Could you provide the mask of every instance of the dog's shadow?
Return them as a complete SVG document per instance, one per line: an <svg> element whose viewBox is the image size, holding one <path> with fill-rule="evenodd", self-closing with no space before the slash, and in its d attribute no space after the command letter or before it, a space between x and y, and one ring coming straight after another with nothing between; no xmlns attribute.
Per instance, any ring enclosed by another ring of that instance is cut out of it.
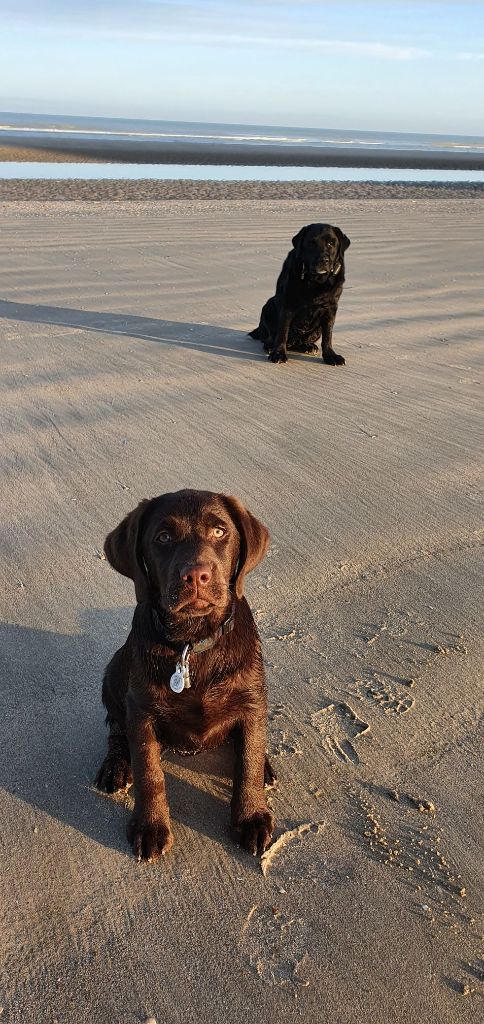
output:
<svg viewBox="0 0 484 1024"><path fill-rule="evenodd" d="M265 358L262 345L240 331L224 327L198 323L180 322L124 313L100 312L48 305L32 304L0 299L0 318L38 324L47 324L91 332L144 340L164 345L196 350L210 354L241 359L258 360Z"/></svg>
<svg viewBox="0 0 484 1024"><path fill-rule="evenodd" d="M180 322L122 313L88 311L65 307L23 303L0 299L0 319L66 327L84 331L130 338L136 338L164 345L203 352L208 354L245 360L268 361L267 355L260 341L254 340L244 332L225 327L199 323ZM295 361L322 361L319 353L304 354L290 350L289 359Z"/></svg>
<svg viewBox="0 0 484 1024"><path fill-rule="evenodd" d="M115 647L121 645L129 627L132 610L98 610L86 614L81 635L68 635L0 622L0 661L4 692L1 786L9 793L32 808L32 814L26 813L26 821L34 829L39 819L35 811L42 812L100 844L131 856L126 837L129 798L105 796L96 790L92 782L106 751L105 711L101 703L101 674ZM229 832L232 755L231 744L218 750L186 759L167 754L163 758L167 775L167 792L175 831L197 832L223 846L237 857L247 858L247 854L235 846Z"/></svg>

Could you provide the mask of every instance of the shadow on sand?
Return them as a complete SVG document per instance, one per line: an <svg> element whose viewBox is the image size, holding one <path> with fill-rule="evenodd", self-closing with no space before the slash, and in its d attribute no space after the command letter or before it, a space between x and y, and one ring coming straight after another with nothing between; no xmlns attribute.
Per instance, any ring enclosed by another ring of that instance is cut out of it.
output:
<svg viewBox="0 0 484 1024"><path fill-rule="evenodd" d="M144 340L175 347L194 350L214 355L268 363L267 355L260 341L251 339L247 333L229 328L200 323L170 321L127 314L81 310L71 308L22 303L0 299L0 318L6 320L60 326L83 331ZM307 354L289 351L290 361L316 362L321 363L320 353ZM253 326L258 321L256 315Z"/></svg>
<svg viewBox="0 0 484 1024"><path fill-rule="evenodd" d="M93 781L106 750L105 712L101 702L101 679L103 670L113 651L113 637L121 645L126 637L132 610L98 610L87 612L83 625L89 627L80 635L67 635L1 622L0 627L0 663L4 712L0 785L9 793L106 847L131 855L125 836L128 813L124 800L99 794L93 787ZM176 833L177 824L208 837L245 862L248 855L234 845L229 832L232 755L230 744L215 751L188 758L164 755L169 803ZM190 780L182 778L185 766Z"/></svg>
<svg viewBox="0 0 484 1024"><path fill-rule="evenodd" d="M187 349L192 349L210 354L253 360L266 360L261 343L253 340L243 333L229 328L198 323L178 322L121 313L99 312L52 306L22 303L0 299L0 317L9 320L39 324L46 324L97 333L134 338Z"/></svg>

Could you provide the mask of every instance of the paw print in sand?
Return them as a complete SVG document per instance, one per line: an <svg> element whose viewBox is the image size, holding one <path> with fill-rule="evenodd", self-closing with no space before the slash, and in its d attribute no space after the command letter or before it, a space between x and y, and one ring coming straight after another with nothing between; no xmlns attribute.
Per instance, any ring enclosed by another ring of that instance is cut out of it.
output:
<svg viewBox="0 0 484 1024"><path fill-rule="evenodd" d="M362 682L359 687L359 691L363 697L373 701L380 706L385 713L404 714L411 710L415 703L415 699L407 694L401 693L388 684L381 680L375 675L370 682Z"/></svg>
<svg viewBox="0 0 484 1024"><path fill-rule="evenodd" d="M370 725L359 718L349 705L343 702L334 702L326 705L311 716L311 722L321 735L322 744L329 756L336 757L344 763L359 764L359 758L353 744L355 740L369 731Z"/></svg>

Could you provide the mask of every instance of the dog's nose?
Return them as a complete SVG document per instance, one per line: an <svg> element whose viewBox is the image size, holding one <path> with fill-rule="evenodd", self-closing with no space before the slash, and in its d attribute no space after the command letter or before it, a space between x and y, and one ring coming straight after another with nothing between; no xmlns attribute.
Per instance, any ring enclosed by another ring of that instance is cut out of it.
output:
<svg viewBox="0 0 484 1024"><path fill-rule="evenodd" d="M181 568L180 573L181 578L183 581L193 585L194 583L198 587L207 585L210 581L212 577L212 573L209 564L195 564L193 565L186 565Z"/></svg>

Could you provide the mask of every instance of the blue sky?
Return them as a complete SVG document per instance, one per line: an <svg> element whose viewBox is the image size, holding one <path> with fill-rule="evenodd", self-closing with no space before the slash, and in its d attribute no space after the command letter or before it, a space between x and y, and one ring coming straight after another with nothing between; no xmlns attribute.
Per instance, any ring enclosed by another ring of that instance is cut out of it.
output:
<svg viewBox="0 0 484 1024"><path fill-rule="evenodd" d="M39 112L384 130L427 131L484 135L484 3L480 0L457 3L443 0L394 3L383 0L355 0L348 2L313 0L90 0L0 0L1 45L0 64L0 109Z"/></svg>

